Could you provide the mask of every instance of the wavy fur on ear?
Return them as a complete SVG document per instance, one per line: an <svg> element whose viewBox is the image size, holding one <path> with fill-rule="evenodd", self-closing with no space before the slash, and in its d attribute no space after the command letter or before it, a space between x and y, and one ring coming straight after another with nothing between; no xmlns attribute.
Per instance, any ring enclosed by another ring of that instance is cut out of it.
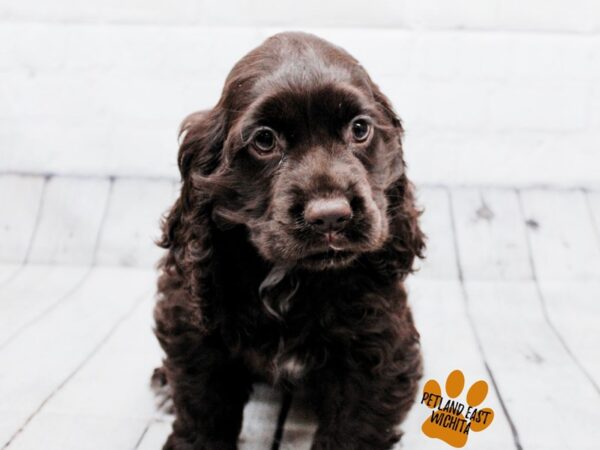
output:
<svg viewBox="0 0 600 450"><path fill-rule="evenodd" d="M209 200L209 195L198 191L192 181L192 172L205 176L215 171L220 161L220 154L224 139L224 127L221 116L215 110L193 113L182 122L180 133L181 143L178 154L178 165L180 172L182 185L179 198L164 219L162 227L163 233L162 237L158 243L162 248L177 250L177 247L183 247L190 237L185 229L194 223L194 218L206 207Z"/></svg>
<svg viewBox="0 0 600 450"><path fill-rule="evenodd" d="M388 212L390 219L391 248L398 255L394 258L388 258L389 261L395 261L398 273L404 278L413 271L413 265L415 258L424 258L423 252L425 248L425 235L420 229L418 220L422 212L415 206L414 191L413 184L409 182L405 175L402 175L398 181L386 193L389 200Z"/></svg>
<svg viewBox="0 0 600 450"><path fill-rule="evenodd" d="M216 109L194 113L183 121L180 134L181 140L178 156L178 162L182 183L179 197L162 222L162 236L157 245L169 251L158 265L162 273L158 283L158 291L166 298L173 291L182 290L190 294L190 297L200 302L206 298L210 298L212 285L210 278L212 272L213 234L214 225L211 220L211 193L197 189L193 182L193 174L208 176L216 170L219 164L225 134L222 114ZM208 302L198 306L196 321L204 327L210 327L210 306Z"/></svg>
<svg viewBox="0 0 600 450"><path fill-rule="evenodd" d="M411 272L415 258L423 258L426 237L419 226L419 218L422 212L416 205L413 185L406 176L406 165L402 156L402 138L404 132L401 121L395 112L389 100L380 90L373 82L373 94L377 103L393 125L398 146L398 150L391 165L398 168L399 173L392 176L397 178L385 192L388 199L388 214L390 222L391 245L388 247L388 251L396 254L391 254L386 257L387 262L392 264L403 279Z"/></svg>

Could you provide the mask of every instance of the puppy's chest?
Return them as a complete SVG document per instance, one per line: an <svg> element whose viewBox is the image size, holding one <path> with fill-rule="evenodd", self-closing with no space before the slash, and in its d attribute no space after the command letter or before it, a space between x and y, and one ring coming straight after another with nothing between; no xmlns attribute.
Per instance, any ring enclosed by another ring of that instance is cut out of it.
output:
<svg viewBox="0 0 600 450"><path fill-rule="evenodd" d="M291 345L280 337L278 341L269 346L251 347L244 350L243 355L245 361L250 370L258 376L271 383L276 384L284 380L289 382L296 383L301 382L304 377L309 373L313 366L313 361L314 357L308 349L295 345Z"/></svg>
<svg viewBox="0 0 600 450"><path fill-rule="evenodd" d="M252 371L273 384L284 380L293 383L299 383L312 371L317 361L323 359L326 348L323 332L316 327L313 319L309 318L299 321L284 317L282 322L277 321L263 324L257 327L243 352L243 356L247 364Z"/></svg>
<svg viewBox="0 0 600 450"><path fill-rule="evenodd" d="M288 309L282 309L279 317L275 317L266 311L255 315L252 323L246 322L244 328L246 332L245 346L242 351L243 357L251 371L272 383L283 381L301 383L317 366L321 366L328 361L334 352L338 358L343 356L339 349L348 348L346 341L348 336L346 311L339 307L339 291L329 294L321 289L309 289L308 283L303 283L292 299ZM258 302L254 305L258 309L263 306Z"/></svg>

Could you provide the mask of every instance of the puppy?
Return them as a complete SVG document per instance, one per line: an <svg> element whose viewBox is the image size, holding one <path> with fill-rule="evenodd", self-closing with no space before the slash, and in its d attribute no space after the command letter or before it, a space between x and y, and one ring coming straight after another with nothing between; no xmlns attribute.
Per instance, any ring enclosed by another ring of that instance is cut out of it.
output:
<svg viewBox="0 0 600 450"><path fill-rule="evenodd" d="M172 432L163 449L235 450L244 409L254 382L262 380L290 390L303 388L316 412L319 423L311 449L380 450L391 448L401 435L397 429L413 402L421 372L419 340L407 302L403 280L410 273L414 258L422 255L424 240L403 160L401 123L388 101L358 62L344 50L308 33L284 33L273 36L238 62L228 76L220 99L214 109L193 114L184 121L178 161L182 182L180 195L164 220L161 246L168 251L160 264L155 334L166 354L162 371L171 390L176 415Z"/></svg>

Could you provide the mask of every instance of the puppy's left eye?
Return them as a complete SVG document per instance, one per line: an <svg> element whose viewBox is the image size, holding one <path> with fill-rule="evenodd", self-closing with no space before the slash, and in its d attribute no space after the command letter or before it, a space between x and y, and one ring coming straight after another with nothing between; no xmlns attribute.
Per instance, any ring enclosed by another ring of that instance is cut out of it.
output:
<svg viewBox="0 0 600 450"><path fill-rule="evenodd" d="M272 129L266 128L261 128L254 134L252 142L253 145L256 150L261 153L268 153L275 149L277 141L274 133Z"/></svg>
<svg viewBox="0 0 600 450"><path fill-rule="evenodd" d="M367 140L371 132L371 124L367 120L360 118L353 120L351 127L351 131L353 140L357 142L363 142Z"/></svg>

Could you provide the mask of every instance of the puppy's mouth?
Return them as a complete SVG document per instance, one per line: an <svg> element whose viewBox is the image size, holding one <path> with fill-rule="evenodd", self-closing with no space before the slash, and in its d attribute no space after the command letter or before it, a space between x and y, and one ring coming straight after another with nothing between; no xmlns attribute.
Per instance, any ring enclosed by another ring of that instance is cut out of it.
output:
<svg viewBox="0 0 600 450"><path fill-rule="evenodd" d="M320 235L315 242L307 248L305 253L297 260L297 264L306 268L313 270L320 270L338 268L346 266L356 258L360 252L344 234L332 231L330 231Z"/></svg>
<svg viewBox="0 0 600 450"><path fill-rule="evenodd" d="M319 270L337 268L346 266L357 257L357 253L353 251L334 247L329 247L328 249L321 251L310 253L298 260L298 264L308 269Z"/></svg>

